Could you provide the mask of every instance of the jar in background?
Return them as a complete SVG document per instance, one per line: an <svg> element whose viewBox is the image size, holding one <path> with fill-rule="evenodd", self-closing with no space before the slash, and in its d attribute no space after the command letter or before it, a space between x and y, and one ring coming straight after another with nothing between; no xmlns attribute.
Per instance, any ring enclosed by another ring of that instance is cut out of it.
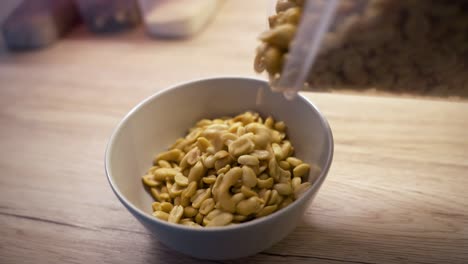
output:
<svg viewBox="0 0 468 264"><path fill-rule="evenodd" d="M198 33L207 26L217 12L219 7L224 0L139 0L142 15L146 29L148 34L155 37L172 38L179 38L190 37Z"/></svg>
<svg viewBox="0 0 468 264"><path fill-rule="evenodd" d="M113 32L117 32L132 28L133 28L140 23L140 15L137 0L76 0L78 6L83 20L89 30L98 33Z"/></svg>

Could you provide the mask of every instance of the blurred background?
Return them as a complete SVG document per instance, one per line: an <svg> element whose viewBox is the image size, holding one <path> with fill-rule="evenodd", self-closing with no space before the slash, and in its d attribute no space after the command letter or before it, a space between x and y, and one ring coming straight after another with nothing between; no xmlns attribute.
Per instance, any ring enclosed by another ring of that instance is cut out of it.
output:
<svg viewBox="0 0 468 264"><path fill-rule="evenodd" d="M258 34L267 28L267 1L229 0L134 1L84 0L40 0L28 1L10 0L1 2L3 47L9 51L0 56L0 78L3 84L12 83L11 90L4 86L4 92L16 93L20 87L31 92L63 93L67 90L73 93L74 98L67 98L81 103L94 98L109 106L119 106L122 113L143 98L169 85L190 79L221 75L260 76L253 71L253 64ZM114 93L114 98L96 96L97 91L101 94ZM150 20L152 27L144 24L145 16ZM151 12L146 13L140 12L140 7L144 7ZM119 95L126 97L119 102Z"/></svg>
<svg viewBox="0 0 468 264"><path fill-rule="evenodd" d="M268 77L272 80L276 74L294 73L299 69L285 69L293 57L300 66L311 49L310 33L300 35L301 29L309 31L321 23L322 4L327 2L311 0L311 14L302 11L301 1L272 0L88 0L5 0L0 3L0 21L2 28L0 50L9 50L15 54L41 50L56 45L53 50L34 55L21 55L13 60L27 57L28 63L39 62L49 64L56 61L84 67L91 62L90 68L105 69L113 79L120 64L126 63L126 78L133 74L140 74L146 78L153 73L164 73L164 79L170 81L225 74ZM428 1L418 0L406 1L384 0L340 0L328 32L324 35L316 60L311 68L306 68L307 75L303 89L339 92L441 97L446 98L468 98L468 48L466 44L468 40L468 1ZM253 69L254 60L261 62L269 59L257 51L275 48L273 43L264 43L260 46L259 35L263 32L274 36L276 31L273 21L287 15L292 11L302 18L307 17L307 21L296 19L297 32L281 50L275 70L267 69L268 74L256 75ZM294 55L294 50L302 51ZM304 36L307 41L300 41Z"/></svg>
<svg viewBox="0 0 468 264"><path fill-rule="evenodd" d="M14 8L22 2L22 0L4 0L0 2L0 24L3 28L3 24L8 15L12 12ZM3 34L1 34L0 37L0 52L5 52L6 50Z"/></svg>
<svg viewBox="0 0 468 264"><path fill-rule="evenodd" d="M0 2L0 23L2 31L2 50L21 51L39 49L44 48L56 42L77 28L84 24L84 28L90 33L96 35L109 35L140 29L147 33L145 37L151 37L159 39L184 39L195 37L211 24L215 18L224 8L226 0L181 0L175 1L161 0L36 0L8 0ZM246 10L239 9L243 23L238 23L239 29L248 27L252 29L249 19L256 18L263 23L262 28L252 28L258 32L266 29L266 1L255 1L254 5L249 3ZM230 18L225 14L238 15L231 9L240 8L249 2L246 1L231 1L226 8L228 13L224 13L225 18ZM227 38L231 32L229 28L224 28Z"/></svg>

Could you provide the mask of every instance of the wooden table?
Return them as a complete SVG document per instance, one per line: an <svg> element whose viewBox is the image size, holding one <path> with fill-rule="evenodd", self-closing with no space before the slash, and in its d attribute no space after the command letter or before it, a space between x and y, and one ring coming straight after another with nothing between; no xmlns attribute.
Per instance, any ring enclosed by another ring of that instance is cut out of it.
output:
<svg viewBox="0 0 468 264"><path fill-rule="evenodd" d="M152 40L146 38L141 30L115 36L95 37L80 29L53 47L39 52L8 55L0 59L0 263L205 263L171 251L149 234L122 206L111 191L104 174L103 159L107 141L113 129L126 112L139 101L170 84L195 78L227 74L253 76L252 59L257 35L264 27L265 1L227 1L211 26L196 38L176 41ZM253 257L226 263L468 263L468 103L415 99L307 93L308 97L321 108L329 120L335 139L335 158L327 180L297 230L274 247Z"/></svg>

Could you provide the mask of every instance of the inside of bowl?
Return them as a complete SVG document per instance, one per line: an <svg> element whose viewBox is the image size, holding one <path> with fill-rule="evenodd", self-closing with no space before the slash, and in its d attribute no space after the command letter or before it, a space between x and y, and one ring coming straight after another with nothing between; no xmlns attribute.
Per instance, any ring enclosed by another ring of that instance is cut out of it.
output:
<svg viewBox="0 0 468 264"><path fill-rule="evenodd" d="M277 120L283 120L288 127L288 135L295 149L295 156L309 163L313 163L323 167L328 161L332 143L327 125L313 106L304 97L298 97L293 100L287 100L280 94L270 92L267 83L260 80L244 78L219 78L197 81L180 85L153 96L136 107L122 122L116 130L109 144L106 160L106 166L111 181L116 189L129 202L144 212L151 213L152 198L145 190L141 181L141 177L151 167L154 156L158 153L165 150L178 138L185 135L188 129L201 119L236 115L248 110L257 111L264 117L271 115ZM263 90L261 103L257 104L257 95L259 89Z"/></svg>

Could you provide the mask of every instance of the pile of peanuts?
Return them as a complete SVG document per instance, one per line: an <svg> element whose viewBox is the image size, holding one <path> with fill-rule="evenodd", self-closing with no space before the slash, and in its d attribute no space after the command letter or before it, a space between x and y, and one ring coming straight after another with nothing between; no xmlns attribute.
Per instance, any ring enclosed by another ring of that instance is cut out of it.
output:
<svg viewBox="0 0 468 264"><path fill-rule="evenodd" d="M277 78L281 72L288 52L290 44L293 40L301 17L302 7L304 3L304 0L281 0L277 2L276 9L277 14L269 17L269 23L270 29L262 33L258 38L263 42L257 49L257 53L254 62L254 68L256 72L260 73L265 70L269 73L270 80Z"/></svg>
<svg viewBox="0 0 468 264"><path fill-rule="evenodd" d="M246 112L233 118L203 119L190 129L187 137L178 139L170 149L155 156L154 165L142 178L144 185L148 187L155 200L153 204L153 216L165 221L195 227L203 227L223 226L239 223L266 216L289 205L306 191L320 173L320 168L305 163L293 156L294 148L286 137L286 125L283 121L276 122L271 116L264 120L258 113Z"/></svg>
<svg viewBox="0 0 468 264"><path fill-rule="evenodd" d="M468 34L468 1L416 0L401 1L395 0L340 0L335 19L321 44L321 48L307 79L304 89L325 90L376 90L390 93L457 97L468 97L468 66L466 62L468 58ZM254 65L257 72L267 71L272 82L281 74L290 49L295 48L294 37L299 19L295 14L301 14L303 1L279 0L277 4L277 14L270 17L270 30L261 34L259 38L263 43L258 47ZM314 24L314 17L310 14L311 21L301 21L301 25L310 26ZM325 0L309 0L308 4L320 5ZM288 18L294 14L294 19Z"/></svg>

